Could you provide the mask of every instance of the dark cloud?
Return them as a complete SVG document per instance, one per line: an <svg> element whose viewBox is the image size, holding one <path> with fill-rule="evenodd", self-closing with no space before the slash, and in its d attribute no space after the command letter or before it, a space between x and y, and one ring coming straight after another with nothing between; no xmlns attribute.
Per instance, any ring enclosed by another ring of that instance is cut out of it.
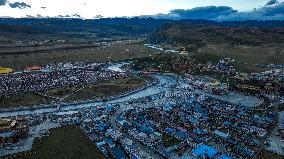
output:
<svg viewBox="0 0 284 159"><path fill-rule="evenodd" d="M274 5L270 5L259 8L249 12L239 12L225 16L221 16L215 19L220 20L238 20L236 21L245 20L284 20L284 2L282 2Z"/></svg>
<svg viewBox="0 0 284 159"><path fill-rule="evenodd" d="M48 18L48 16L43 16L40 14L36 14L38 15L26 15L26 18Z"/></svg>
<svg viewBox="0 0 284 159"><path fill-rule="evenodd" d="M77 14L73 14L72 17L77 18L82 18L81 15Z"/></svg>
<svg viewBox="0 0 284 159"><path fill-rule="evenodd" d="M3 5L5 5L7 2L7 0L0 0L0 6Z"/></svg>
<svg viewBox="0 0 284 159"><path fill-rule="evenodd" d="M61 18L71 18L71 16L69 15L59 15L56 17Z"/></svg>
<svg viewBox="0 0 284 159"><path fill-rule="evenodd" d="M159 14L151 16L150 17L161 19L213 19L218 17L222 15L226 15L231 14L236 12L238 11L231 8L232 7L222 6L208 6L206 7L197 7L192 9L184 10L182 9L178 9L170 11L170 13L166 14Z"/></svg>
<svg viewBox="0 0 284 159"><path fill-rule="evenodd" d="M12 8L19 8L20 9L31 8L31 6L30 5L25 3L26 2L16 2L14 3L9 3L9 6Z"/></svg>
<svg viewBox="0 0 284 159"><path fill-rule="evenodd" d="M97 19L103 18L103 16L101 15L97 15L92 18Z"/></svg>
<svg viewBox="0 0 284 159"><path fill-rule="evenodd" d="M75 18L82 19L81 15L77 14L73 14L71 15L58 15L57 18Z"/></svg>
<svg viewBox="0 0 284 159"><path fill-rule="evenodd" d="M267 2L266 6L275 5L273 4L278 4L279 3L278 0L271 0Z"/></svg>
<svg viewBox="0 0 284 159"><path fill-rule="evenodd" d="M199 7L191 9L186 10L180 9L170 11L168 14L159 14L147 16L141 16L141 17L145 18L149 17L159 19L204 19L208 20L227 21L231 21L252 20L284 20L284 2L280 2L271 0L264 6L260 8L257 8L251 11L244 12L240 12L231 8L232 7L222 6L215 6Z"/></svg>

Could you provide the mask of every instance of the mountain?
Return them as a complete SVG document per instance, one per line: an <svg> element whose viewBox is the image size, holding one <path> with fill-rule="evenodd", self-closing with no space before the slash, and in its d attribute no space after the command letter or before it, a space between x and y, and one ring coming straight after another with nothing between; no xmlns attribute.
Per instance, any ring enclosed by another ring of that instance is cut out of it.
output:
<svg viewBox="0 0 284 159"><path fill-rule="evenodd" d="M110 18L90 20L76 19L50 18L45 18L41 19L35 18L26 18L16 19L6 18L2 18L0 21L0 32L8 34L31 34L35 35L44 34L49 34L52 36L56 35L59 36L74 36L88 38L105 38L116 37L143 36L147 35L164 24L173 20L165 20L145 19L141 19L135 18L131 19L123 18Z"/></svg>
<svg viewBox="0 0 284 159"><path fill-rule="evenodd" d="M181 23L204 24L221 26L242 27L260 27L264 28L279 27L284 27L284 21L236 21L220 22L208 20L177 20L163 19L141 18L110 18L94 19L90 19L82 20L84 19L50 18L19 18L21 19L13 18L0 18L0 32L3 36L3 34L16 36L16 34L20 34L22 36L17 36L17 38L23 38L22 34L34 35L38 35L43 34L45 38L52 37L67 37L71 37L98 38L125 37L146 37L152 32L159 28L168 23ZM29 38L30 36L26 37Z"/></svg>

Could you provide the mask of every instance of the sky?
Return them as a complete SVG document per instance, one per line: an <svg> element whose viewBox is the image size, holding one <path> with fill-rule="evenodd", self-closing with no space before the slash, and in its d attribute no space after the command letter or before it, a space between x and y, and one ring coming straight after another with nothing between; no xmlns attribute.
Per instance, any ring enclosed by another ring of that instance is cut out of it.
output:
<svg viewBox="0 0 284 159"><path fill-rule="evenodd" d="M174 12L175 15L172 14L175 9L182 9L186 11L191 11L192 9L196 12L196 7L203 10L203 12L207 13L208 6L224 6L228 7L225 13L223 11L221 15L213 17L213 19L226 18L223 14L228 14L228 8L230 8L234 11L229 11L229 13L240 14L255 11L255 9L260 10L270 1L274 8L274 5L284 4L283 0L214 0L0 0L0 16L4 17L6 16L19 18L28 16L37 17L47 17L45 16L54 17L79 17L89 19L102 15L104 17L117 17L128 16L126 17L145 15L153 15L152 17L170 18L174 17L182 18L185 16L180 16L178 12ZM223 8L219 8L215 9L210 8L212 12L219 11L225 9ZM192 18L187 13L185 18ZM204 19L212 19L212 16L208 17ZM235 17L238 15L231 15L231 17ZM279 20L279 15L277 15L277 16Z"/></svg>

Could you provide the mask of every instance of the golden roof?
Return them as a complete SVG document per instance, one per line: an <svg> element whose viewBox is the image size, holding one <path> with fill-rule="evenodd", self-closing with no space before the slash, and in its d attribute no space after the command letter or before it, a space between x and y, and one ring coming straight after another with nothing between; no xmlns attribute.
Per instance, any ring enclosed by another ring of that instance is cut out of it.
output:
<svg viewBox="0 0 284 159"><path fill-rule="evenodd" d="M0 67L0 74L6 74L14 72L14 70L10 68L4 68Z"/></svg>

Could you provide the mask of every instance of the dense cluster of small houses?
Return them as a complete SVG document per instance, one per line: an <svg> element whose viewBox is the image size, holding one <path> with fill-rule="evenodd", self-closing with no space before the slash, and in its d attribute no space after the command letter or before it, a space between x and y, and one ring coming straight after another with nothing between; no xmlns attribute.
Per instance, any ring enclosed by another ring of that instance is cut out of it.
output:
<svg viewBox="0 0 284 159"><path fill-rule="evenodd" d="M189 152L188 156L217 158L226 156L228 158L251 158L255 157L266 143L265 139L268 130L273 123L274 116L271 111L260 115L252 115L252 110L216 100L208 97L191 95L186 97L178 97L173 99L169 99L164 103L154 108L142 109L132 109L122 114L117 119L118 124L121 125L122 129L130 135L136 138L144 144L155 150L162 155L167 158L177 155L183 156ZM166 134L172 138L176 138L177 142L167 147L163 145L164 140L163 136ZM165 95L160 95L154 98L156 100L163 97ZM148 102L149 99L144 99Z"/></svg>
<svg viewBox="0 0 284 159"><path fill-rule="evenodd" d="M120 103L105 103L85 108L78 108L74 110L54 112L40 115L20 116L0 120L0 145L5 147L6 143L15 143L28 137L29 129L47 121L52 122L57 126L78 125L90 139L107 157L122 159L128 158L149 159L156 155L166 158L206 158L221 159L254 158L269 145L267 138L275 123L276 113L268 107L247 107L219 100L205 94L196 94L189 89L180 89L176 91L166 91L141 98L128 100ZM49 65L36 72L10 75L0 77L0 94L10 94L28 91L35 91L70 85L77 85L81 83L90 83L95 81L128 76L127 72L118 72L108 69L102 64L65 64ZM237 73L232 66L233 59L223 59L216 65L207 64L207 69L230 76L230 81L235 80L240 87L254 83L266 84L261 91L267 93L272 93L276 85L275 81L284 81L284 72L280 70L273 70L251 75ZM210 94L224 95L229 92L229 84L220 82L209 77L188 75L186 78L189 85L194 89L198 89ZM158 83L157 78L151 83L147 83L145 87ZM278 126L283 132L283 123ZM138 91L145 88L143 87L132 91Z"/></svg>
<svg viewBox="0 0 284 159"><path fill-rule="evenodd" d="M65 112L61 112L26 118L28 127L34 126L47 120L58 123L62 126L71 125L78 125L100 149L106 156L117 158L126 158L130 156L135 158L153 158L153 153L168 158L176 156L186 158L206 157L209 158L254 158L263 148L267 144L266 139L268 132L274 122L274 116L273 112L265 110L258 114L253 113L253 109L243 107L220 101L204 95L197 95L192 93L176 92L175 95L169 95L165 92L130 101L126 103L107 104ZM149 107L133 107L119 113L117 111L120 106L129 105L140 105L142 104L149 105ZM152 152L148 152L141 148L141 144Z"/></svg>
<svg viewBox="0 0 284 159"><path fill-rule="evenodd" d="M94 83L101 80L105 80L117 78L121 77L125 77L128 75L124 72L118 72L111 70L107 69L104 64L91 64L87 65L83 64L73 64L69 63L67 64L48 65L38 70L31 72L24 72L6 75L4 76L0 76L0 93L3 97L3 95L8 95L27 92L34 92L46 90L56 88L60 88L68 86L74 86L82 84L89 84ZM35 68L34 66L30 68Z"/></svg>

